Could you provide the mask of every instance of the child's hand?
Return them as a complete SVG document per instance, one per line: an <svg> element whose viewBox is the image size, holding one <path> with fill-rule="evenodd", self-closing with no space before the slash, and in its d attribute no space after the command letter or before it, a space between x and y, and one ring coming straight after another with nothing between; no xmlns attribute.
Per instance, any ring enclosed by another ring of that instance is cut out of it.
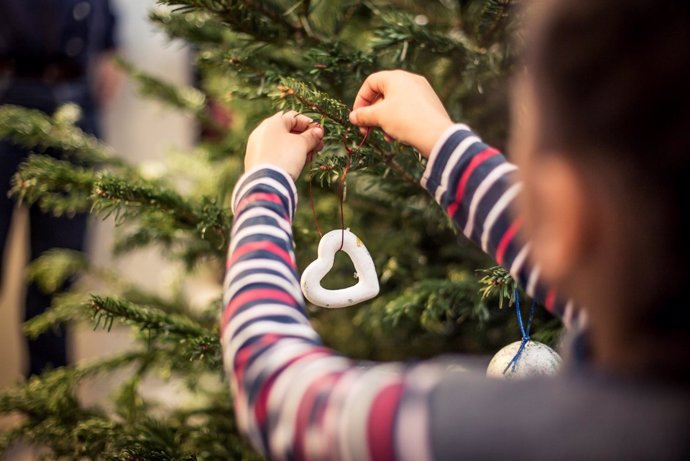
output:
<svg viewBox="0 0 690 461"><path fill-rule="evenodd" d="M423 156L428 157L435 143L452 122L443 105L426 79L422 76L399 70L377 72L367 78L358 93L349 119L353 124L364 127L374 126L382 128L388 136L415 147Z"/></svg>
<svg viewBox="0 0 690 461"><path fill-rule="evenodd" d="M264 120L249 136L245 160L245 169L248 170L256 166L264 164L279 167L287 171L294 180L298 178L305 164L308 153L312 151L319 151L323 146L324 129L319 125L314 123L310 118L293 111L280 112Z"/></svg>

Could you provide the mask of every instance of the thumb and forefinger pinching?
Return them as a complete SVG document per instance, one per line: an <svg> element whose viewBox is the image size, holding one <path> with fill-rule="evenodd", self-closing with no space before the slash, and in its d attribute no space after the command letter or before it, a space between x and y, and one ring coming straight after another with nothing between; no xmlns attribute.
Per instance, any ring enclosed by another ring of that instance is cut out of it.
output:
<svg viewBox="0 0 690 461"><path fill-rule="evenodd" d="M357 94L353 107L353 111L356 111L361 108L375 104L379 98L385 95L387 84L386 85L387 71L382 71L372 74L366 78Z"/></svg>
<svg viewBox="0 0 690 461"><path fill-rule="evenodd" d="M308 152L321 150L323 146L324 129L319 125L313 125L309 128L298 134L300 137L304 138Z"/></svg>
<svg viewBox="0 0 690 461"><path fill-rule="evenodd" d="M323 127L312 119L293 110L294 111L281 112L277 113L276 117L280 122L288 133L300 136L305 142L305 146L310 151L315 150L319 150L322 146L324 131Z"/></svg>
<svg viewBox="0 0 690 461"><path fill-rule="evenodd" d="M362 127L380 126L379 121L379 111L383 106L373 105L371 106L363 106L350 112L349 119L352 124Z"/></svg>
<svg viewBox="0 0 690 461"><path fill-rule="evenodd" d="M289 132L298 134L303 132L314 125L314 121L309 117L301 114L296 111L292 110L290 111L282 112L278 112L275 116L283 125L285 129Z"/></svg>
<svg viewBox="0 0 690 461"><path fill-rule="evenodd" d="M361 127L360 131L364 134L367 129L364 127L380 126L379 118L378 114L382 108L383 101L381 100L384 94L385 88L385 72L379 72L371 75L365 80L357 94L352 110L349 115L350 122Z"/></svg>

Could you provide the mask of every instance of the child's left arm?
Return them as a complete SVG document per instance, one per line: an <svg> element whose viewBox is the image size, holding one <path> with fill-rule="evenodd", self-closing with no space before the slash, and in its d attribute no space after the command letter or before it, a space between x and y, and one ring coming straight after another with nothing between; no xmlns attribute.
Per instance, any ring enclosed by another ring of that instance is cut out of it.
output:
<svg viewBox="0 0 690 461"><path fill-rule="evenodd" d="M422 184L453 221L457 229L508 270L532 298L544 304L549 311L561 317L567 326L576 325L581 320L573 302L563 300L553 288L541 282L540 269L531 262L531 245L522 234L520 217L512 216L511 205L519 195L522 185L515 180L517 168L509 163L501 153L482 142L467 126L453 123L436 93L424 77L399 70L375 72L365 80L358 93L349 119L363 131L368 127L379 127L389 136L414 147L422 156L429 159Z"/></svg>
<svg viewBox="0 0 690 461"><path fill-rule="evenodd" d="M459 231L505 268L526 291L528 295L545 306L548 311L561 318L568 328L581 326L582 318L571 300L563 299L555 289L546 285L541 279L540 268L531 261L531 243L525 239L522 230L522 219L512 213L512 204L521 192L522 183L516 179L517 167L509 162L499 151L486 144L466 125L457 124L448 128L439 137L429 156L429 160L421 184L443 209Z"/></svg>

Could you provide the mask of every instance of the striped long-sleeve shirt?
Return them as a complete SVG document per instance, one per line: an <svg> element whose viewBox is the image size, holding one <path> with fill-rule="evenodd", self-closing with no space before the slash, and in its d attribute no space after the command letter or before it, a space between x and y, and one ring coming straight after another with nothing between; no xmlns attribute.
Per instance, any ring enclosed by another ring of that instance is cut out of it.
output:
<svg viewBox="0 0 690 461"><path fill-rule="evenodd" d="M514 452L528 446L530 459L553 459L554 451L550 445L542 452L545 437L565 437L562 433L555 434L549 411L560 411L566 419L573 408L559 408L571 400L560 398L559 391L574 395L587 391L573 383L557 388L552 379L515 383L488 380L472 374L452 372L446 359L405 365L398 363L361 365L323 346L319 336L308 323L294 256L291 223L297 202L295 184L285 172L268 166L247 171L236 185L233 202L235 216L229 253L221 329L225 365L232 387L238 424L259 451L273 459L348 460L406 460L453 459L462 454L473 456L521 458ZM564 312L555 294L539 285L539 270L529 265L529 245L522 242L520 222L507 211L521 188L514 180L515 169L500 153L481 142L465 125L455 125L444 134L432 153L422 183L464 233L505 266L535 297L541 297L553 312ZM592 437L601 436L595 424L572 434L592 433ZM640 449L633 441L619 449ZM600 445L582 444L582 448L591 450ZM525 414L538 421L521 421ZM573 317L568 306L565 317Z"/></svg>
<svg viewBox="0 0 690 461"><path fill-rule="evenodd" d="M458 124L451 127L444 133L432 152L421 183L446 212L460 231L510 272L513 277L524 287L528 295L539 301L552 313L562 318L567 327L578 317L573 303L560 301L555 290L546 288L540 281L540 267L530 264L530 244L522 235L522 220L511 213L511 207L523 185L515 179L516 166L508 162L500 152L484 143L465 125Z"/></svg>

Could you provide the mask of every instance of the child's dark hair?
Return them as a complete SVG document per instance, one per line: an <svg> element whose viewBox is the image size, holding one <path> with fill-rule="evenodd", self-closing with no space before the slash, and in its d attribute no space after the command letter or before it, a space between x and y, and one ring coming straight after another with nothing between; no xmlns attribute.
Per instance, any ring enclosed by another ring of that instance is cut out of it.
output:
<svg viewBox="0 0 690 461"><path fill-rule="evenodd" d="M643 287L630 287L642 303L666 304L681 301L688 283L688 216L688 199L690 192L690 0L557 0L548 5L546 15L537 28L531 48L527 52L526 63L533 78L541 127L540 140L543 150L569 154L582 165L610 165L629 186L629 207L635 206L642 229L658 235L634 235L640 246L653 247L654 260L648 260L644 251L640 252L639 267L630 269L646 271ZM684 307L676 305L667 321L672 322L686 316ZM621 229L621 235L635 233L630 229ZM658 313L652 321L660 321Z"/></svg>

